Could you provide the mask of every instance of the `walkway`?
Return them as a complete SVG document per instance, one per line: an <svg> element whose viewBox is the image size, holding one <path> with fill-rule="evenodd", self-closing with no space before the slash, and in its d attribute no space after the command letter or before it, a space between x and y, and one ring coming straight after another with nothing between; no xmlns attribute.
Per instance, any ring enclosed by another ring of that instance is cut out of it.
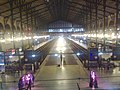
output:
<svg viewBox="0 0 120 90"><path fill-rule="evenodd" d="M78 86L79 88L80 86L81 90L92 90L88 87L89 83L89 71L83 67L81 63L78 59L75 54L69 54L69 53L73 52L70 48L68 44L65 45L66 49L62 55L62 63L61 60L60 55L55 55L51 53L58 53L57 49L56 49L58 46L57 41L56 43L50 51L51 55L48 55L43 63L40 67L38 71L36 72L35 77L35 87L32 87L32 90L78 90ZM97 72L98 80L99 87L98 90L105 89L103 90L110 89L114 90L112 89L120 88L120 68L117 68L113 69L108 70L110 71L103 69L93 69ZM9 83L4 83L3 86L3 90L16 90L17 88L17 82L11 82ZM18 78L11 77L11 80L17 79ZM64 54L64 53L68 53L68 54ZM62 64L59 66L57 65ZM91 70L93 70L92 68Z"/></svg>

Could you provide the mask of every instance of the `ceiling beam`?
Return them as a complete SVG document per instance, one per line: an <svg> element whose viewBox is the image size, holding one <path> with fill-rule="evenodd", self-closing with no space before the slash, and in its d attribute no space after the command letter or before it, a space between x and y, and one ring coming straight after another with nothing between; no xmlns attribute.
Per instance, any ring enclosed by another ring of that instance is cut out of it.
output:
<svg viewBox="0 0 120 90"><path fill-rule="evenodd" d="M40 14L43 10L44 12L44 9L48 10L46 9L48 8L44 7L42 8L41 8L37 10L35 10L27 14L31 15L32 14L33 15L37 12L41 11ZM16 19L20 17L15 17L14 15L14 19ZM25 14L23 14L22 17L27 15ZM30 10L31 10L31 9L30 8Z"/></svg>
<svg viewBox="0 0 120 90"><path fill-rule="evenodd" d="M40 16L41 15L42 17L42 13L46 13L48 10L43 10L45 11L42 11L38 13L32 13L32 17L33 16L35 16L39 15ZM28 19L26 17L24 18L23 19L23 20ZM31 16L31 15L29 16L28 17L29 19ZM45 14L43 14L43 15L44 15ZM19 19L18 18L18 20L19 20Z"/></svg>
<svg viewBox="0 0 120 90"><path fill-rule="evenodd" d="M4 5L9 3L9 1L6 2L1 4L0 3L0 7Z"/></svg>
<svg viewBox="0 0 120 90"><path fill-rule="evenodd" d="M35 2L39 0L33 0L31 1L21 5L21 7L27 6L25 5L27 4L33 4L31 3ZM12 9L7 9L7 10L0 12L0 14L2 14L10 11ZM13 10L19 8L19 6L15 6L17 7L13 7Z"/></svg>
<svg viewBox="0 0 120 90"><path fill-rule="evenodd" d="M51 15L52 19L56 18L55 17L54 13L51 7L49 7L53 5L53 2L54 0L50 2L48 2L44 1L47 8L48 8L49 12Z"/></svg>
<svg viewBox="0 0 120 90"><path fill-rule="evenodd" d="M88 15L90 14L86 12L82 9L80 10L82 11L80 11L73 9L70 8L70 10L77 12L79 15L79 13L83 13L84 15L88 14ZM98 14L98 15L103 16L102 14ZM100 19L101 19L101 17L97 17ZM95 15L94 14L94 16L95 16ZM107 17L107 16L106 15L106 17Z"/></svg>
<svg viewBox="0 0 120 90"><path fill-rule="evenodd" d="M112 9L116 10L118 8L114 7L113 7L106 5L106 7ZM95 2L88 0L85 2L96 4L96 2ZM103 6L103 4L99 3L97 3L98 5ZM120 12L120 9L118 9L119 10Z"/></svg>
<svg viewBox="0 0 120 90"><path fill-rule="evenodd" d="M87 6L83 4L71 1L73 2L70 3L76 4L80 6L83 6L89 9L90 7L91 6ZM106 13L113 14L115 14L109 11L105 10ZM101 9L100 9L96 9L99 11L105 11ZM95 9L94 7L93 9Z"/></svg>
<svg viewBox="0 0 120 90"><path fill-rule="evenodd" d="M44 3L37 5L33 7L31 7L25 10L22 10L22 12L25 11L31 11L29 10L34 9L40 6L44 5ZM14 16L18 14L20 14L20 10L19 12L13 13ZM4 17L9 17L11 15L8 15ZM43 9L42 7L41 9ZM27 4L26 3L26 5L27 5ZM45 7L44 6L44 8L45 8Z"/></svg>

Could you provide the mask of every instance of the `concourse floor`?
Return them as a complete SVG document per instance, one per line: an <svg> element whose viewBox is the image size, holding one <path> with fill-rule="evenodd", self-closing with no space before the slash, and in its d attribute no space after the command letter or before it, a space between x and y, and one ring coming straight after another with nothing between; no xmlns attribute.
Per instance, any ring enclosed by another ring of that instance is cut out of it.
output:
<svg viewBox="0 0 120 90"><path fill-rule="evenodd" d="M36 71L35 78L35 85L36 86L32 87L32 90L79 90L80 87L80 90L108 90L106 89L115 90L120 90L120 89L118 89L120 86L120 70L119 66L118 68L108 70L104 69L94 69L97 73L98 79L98 89L92 89L88 87L89 85L89 71L85 68L84 68L82 64L77 57L73 52L67 43L63 46L67 48L65 50L62 54L62 61L61 58L61 54L57 49L58 45L57 41L53 46L49 54L44 61L37 72ZM10 82L6 83L3 83L2 88L0 86L0 90L17 90L17 83L19 82ZM16 78L10 76L11 80ZM89 69L92 70L94 70L93 69ZM9 80L8 78L7 80ZM58 54L55 54L56 53Z"/></svg>

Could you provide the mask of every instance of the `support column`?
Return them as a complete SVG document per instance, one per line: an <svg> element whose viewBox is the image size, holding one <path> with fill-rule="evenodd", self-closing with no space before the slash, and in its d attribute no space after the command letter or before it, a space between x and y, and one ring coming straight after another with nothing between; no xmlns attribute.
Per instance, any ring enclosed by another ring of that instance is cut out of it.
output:
<svg viewBox="0 0 120 90"><path fill-rule="evenodd" d="M103 25L103 37L104 35L103 40L104 40L103 43L104 44L103 51L105 51L105 43L106 45L105 40L106 42L105 37L105 25L106 27L105 20L105 14L106 4L106 0L103 0L103 20L104 18Z"/></svg>
<svg viewBox="0 0 120 90"><path fill-rule="evenodd" d="M92 24L92 3L90 1L90 38L89 45L91 41L91 36L92 32L91 34ZM90 49L91 45L88 49L88 69L89 71L89 66L90 54Z"/></svg>
<svg viewBox="0 0 120 90"><path fill-rule="evenodd" d="M116 29L115 28L116 32L115 30L116 39L116 47L117 47L119 42L118 37L118 19L119 9L118 11L119 7L119 0L116 0L116 19L115 17L116 21L115 27Z"/></svg>
<svg viewBox="0 0 120 90"><path fill-rule="evenodd" d="M33 28L33 15L32 17L33 10L31 8L31 28L32 36L31 34L32 40L32 50L34 49L33 45L34 47L34 42L33 35L34 37Z"/></svg>
<svg viewBox="0 0 120 90"><path fill-rule="evenodd" d="M13 47L15 50L16 46L15 48L14 36L14 32L13 25L14 25L13 18L13 4L14 0L7 0L9 1L10 9L11 14L10 12L11 22L11 27L12 33L13 43Z"/></svg>
<svg viewBox="0 0 120 90"><path fill-rule="evenodd" d="M98 25L97 21L98 13L97 8L98 10L98 0L96 0L96 2L95 7L96 7L95 11L96 15L95 14L96 21L95 19L96 23L95 21L95 27L96 39L96 49L98 45L98 43L97 38L98 40L97 36L98 28L97 23Z"/></svg>
<svg viewBox="0 0 120 90"><path fill-rule="evenodd" d="M21 42L22 44L22 50L24 50L23 35L23 30L22 17L22 7L23 9L22 4L26 3L25 2L25 0L16 0L16 2L15 2L19 9L20 15L20 24L21 28L20 32L22 40ZM19 63L19 67L21 67L21 60L19 50L18 48L18 53Z"/></svg>
<svg viewBox="0 0 120 90"><path fill-rule="evenodd" d="M92 5L90 1L90 42L91 40L91 35L92 23Z"/></svg>
<svg viewBox="0 0 120 90"><path fill-rule="evenodd" d="M22 50L24 50L24 46L23 37L23 29L22 16L22 4L26 2L19 1L21 2L19 2L20 8L19 6L20 16L20 23L21 29L20 33L21 31L22 41Z"/></svg>
<svg viewBox="0 0 120 90"><path fill-rule="evenodd" d="M31 6L31 4L27 4L26 7L26 14L27 26L27 31L30 32L28 31L29 29L28 18L29 18L28 15L29 9ZM28 38L29 49L31 47L30 40ZM28 36L29 36L29 32L28 34L27 32Z"/></svg>

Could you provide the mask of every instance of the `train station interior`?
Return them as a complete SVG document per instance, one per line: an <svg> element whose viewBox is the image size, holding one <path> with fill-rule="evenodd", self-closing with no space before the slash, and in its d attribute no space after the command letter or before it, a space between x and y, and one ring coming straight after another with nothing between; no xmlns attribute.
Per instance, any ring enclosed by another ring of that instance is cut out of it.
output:
<svg viewBox="0 0 120 90"><path fill-rule="evenodd" d="M0 90L120 90L120 12L120 0L0 0Z"/></svg>

